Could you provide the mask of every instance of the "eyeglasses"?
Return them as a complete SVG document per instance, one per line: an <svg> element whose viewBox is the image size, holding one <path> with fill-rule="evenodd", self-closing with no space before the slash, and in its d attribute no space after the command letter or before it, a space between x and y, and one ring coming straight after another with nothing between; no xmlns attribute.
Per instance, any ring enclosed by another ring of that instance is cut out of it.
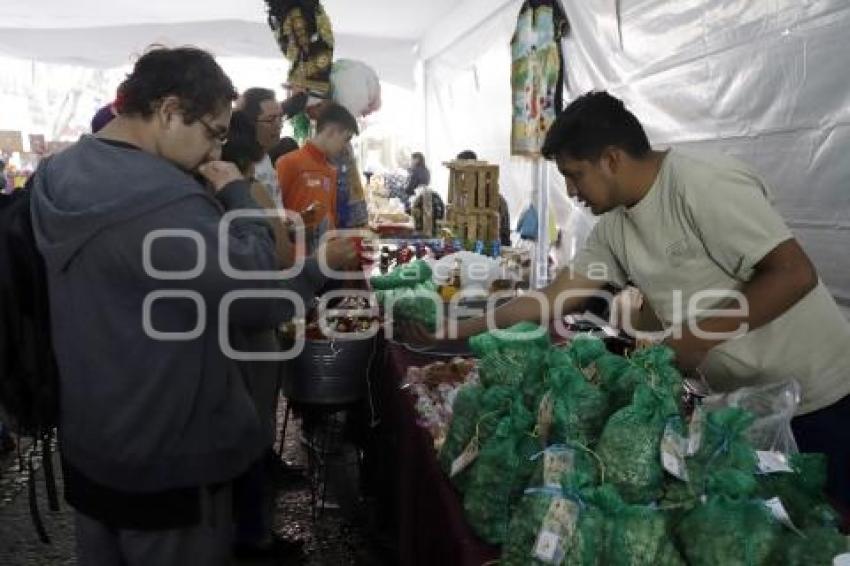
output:
<svg viewBox="0 0 850 566"><path fill-rule="evenodd" d="M282 122L284 118L283 114L277 114L279 115L274 115L264 118L258 118L256 121L260 123L272 124L278 122Z"/></svg>
<svg viewBox="0 0 850 566"><path fill-rule="evenodd" d="M228 133L229 133L227 129L221 130L223 129L214 128L207 123L203 118L199 118L199 122L203 125L206 131L208 136L211 140L216 141L220 145L225 145L228 140Z"/></svg>

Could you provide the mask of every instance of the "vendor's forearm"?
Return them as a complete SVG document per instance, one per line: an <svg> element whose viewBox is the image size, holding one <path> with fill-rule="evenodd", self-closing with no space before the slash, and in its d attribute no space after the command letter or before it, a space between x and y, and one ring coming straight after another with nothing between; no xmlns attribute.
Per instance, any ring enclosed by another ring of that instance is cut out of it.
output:
<svg viewBox="0 0 850 566"><path fill-rule="evenodd" d="M506 328L522 321L542 322L543 310L540 300L528 296L518 297L495 309L491 318L497 328ZM464 339L493 329L488 326L488 317L484 316L463 320L458 323L458 332L457 339Z"/></svg>
<svg viewBox="0 0 850 566"><path fill-rule="evenodd" d="M722 317L716 316L692 323L685 332L717 345L739 334L744 330L749 331L755 330L771 322L786 312L815 288L818 282L816 272L795 240L789 240L776 248L757 265L755 276L741 288L744 301L731 301L738 304L727 304L724 308L728 309ZM707 333L716 335L708 338Z"/></svg>

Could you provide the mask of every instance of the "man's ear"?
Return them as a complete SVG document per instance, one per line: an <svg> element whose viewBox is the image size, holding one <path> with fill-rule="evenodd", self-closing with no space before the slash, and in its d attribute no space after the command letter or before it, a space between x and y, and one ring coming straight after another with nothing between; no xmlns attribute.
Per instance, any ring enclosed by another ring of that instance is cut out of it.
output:
<svg viewBox="0 0 850 566"><path fill-rule="evenodd" d="M607 146L601 153L599 161L599 165L603 172L612 176L616 175L622 165L623 159L623 151L619 148L615 146Z"/></svg>
<svg viewBox="0 0 850 566"><path fill-rule="evenodd" d="M175 96L166 96L158 102L154 109L155 117L165 126L169 125L181 112L181 107L179 98Z"/></svg>

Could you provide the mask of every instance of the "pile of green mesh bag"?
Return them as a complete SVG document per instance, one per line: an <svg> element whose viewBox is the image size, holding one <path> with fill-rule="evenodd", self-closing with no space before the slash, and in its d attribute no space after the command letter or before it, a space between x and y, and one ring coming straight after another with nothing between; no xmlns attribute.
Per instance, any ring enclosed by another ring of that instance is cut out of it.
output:
<svg viewBox="0 0 850 566"><path fill-rule="evenodd" d="M789 458L787 471L766 473L745 435L754 418L741 408L724 408L709 412L697 411L691 420L681 408L683 385L670 349L660 345L643 349L626 358L609 353L599 339L578 335L568 347L553 347L544 329L525 322L507 330L487 333L470 339L470 348L479 359L479 382L465 385L457 394L447 438L439 453L439 462L462 497L467 521L484 541L502 546L501 566L546 564L627 566L831 564L834 556L848 551L847 539L838 532L838 518L822 494L826 478L824 458L802 453Z"/></svg>
<svg viewBox="0 0 850 566"><path fill-rule="evenodd" d="M417 322L423 325L432 332L436 330L438 313L442 306L442 301L437 293L437 287L432 278L432 270L426 262L421 260L415 260L409 263L396 267L390 274L371 277L370 284L375 292L376 300L396 320Z"/></svg>

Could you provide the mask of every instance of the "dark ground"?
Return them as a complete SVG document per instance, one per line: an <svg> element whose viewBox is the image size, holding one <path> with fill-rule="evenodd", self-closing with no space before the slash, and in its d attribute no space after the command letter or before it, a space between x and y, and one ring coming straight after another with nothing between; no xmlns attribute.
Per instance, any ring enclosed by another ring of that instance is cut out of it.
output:
<svg viewBox="0 0 850 566"><path fill-rule="evenodd" d="M375 520L375 505L360 496L359 488L358 451L345 442L328 467L329 485L327 499L341 503L340 509L325 509L314 521L312 514L310 483L306 477L288 479L279 490L276 501L275 531L288 540L303 540L307 558L299 562L288 561L284 564L359 566L381 566L394 564L394 553L373 527ZM36 472L39 504L51 542L48 546L40 542L31 523L27 493L26 474L19 471L17 457L14 453L0 456L0 564L7 566L54 566L75 564L72 509L62 500L59 512L48 512L41 468ZM296 420L289 423L283 458L294 465L307 467L307 451L300 441L300 423ZM27 453L32 444L26 439L22 440L23 453ZM57 463L55 467L61 495L61 474Z"/></svg>

